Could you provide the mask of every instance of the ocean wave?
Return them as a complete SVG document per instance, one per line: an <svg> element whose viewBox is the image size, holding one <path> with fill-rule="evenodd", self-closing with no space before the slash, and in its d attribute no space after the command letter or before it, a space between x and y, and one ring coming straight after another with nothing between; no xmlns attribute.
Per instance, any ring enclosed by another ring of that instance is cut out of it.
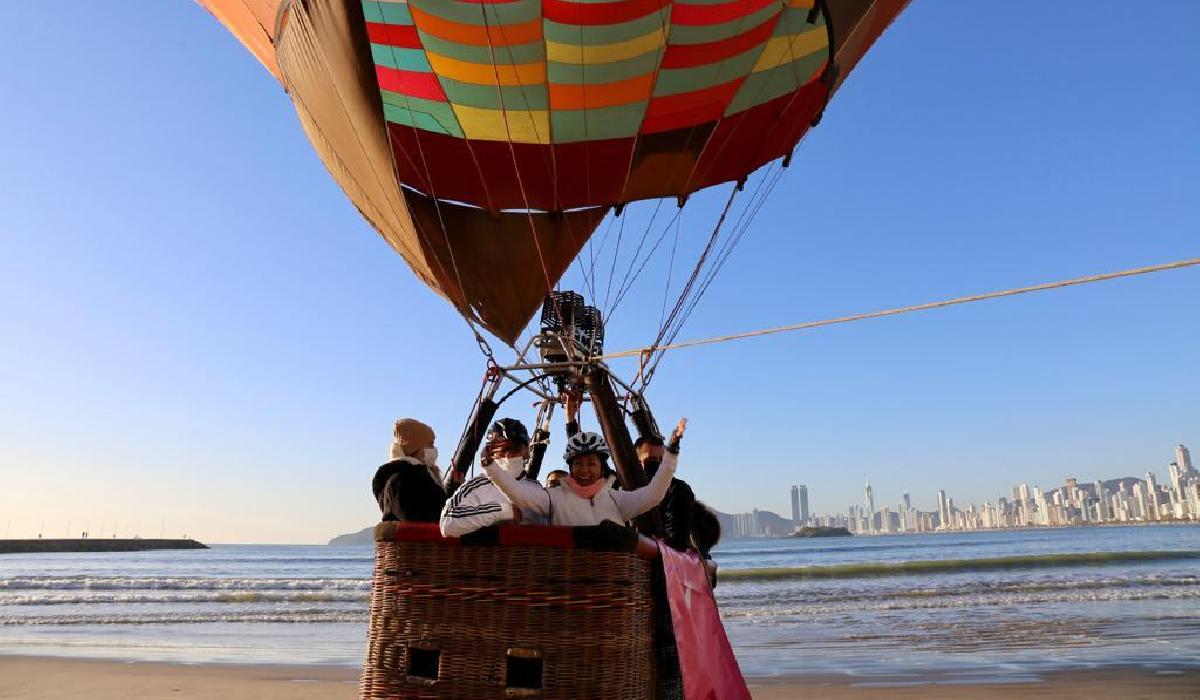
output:
<svg viewBox="0 0 1200 700"><path fill-rule="evenodd" d="M712 551L716 559L748 558L777 555L790 556L835 553L873 554L878 552L892 550L911 550L913 545L902 538L896 538L896 542L889 542L885 539L875 538L866 540L854 539L833 539L834 544L820 546L790 547L785 545L773 546L767 544L760 547L750 547L734 549L723 549L720 545ZM1010 538L998 538L977 542L965 542L957 540L949 540L942 542L922 543L921 549L939 549L944 548L963 549L986 548L1010 544L1017 540ZM766 540L766 542L792 543L798 540L796 539ZM830 542L831 540L816 540L810 539L803 542Z"/></svg>
<svg viewBox="0 0 1200 700"><path fill-rule="evenodd" d="M1111 552L1048 554L966 559L929 560L898 562L878 562L824 566L732 569L721 570L719 577L722 582L789 580L796 579L859 578L870 577L1010 570L1023 570L1054 567L1101 566L1124 563L1181 560L1200 560L1200 551L1190 551Z"/></svg>
<svg viewBox="0 0 1200 700"><path fill-rule="evenodd" d="M0 593L0 606L34 606L112 604L186 604L209 603L243 604L264 603L303 603L334 602L338 603L369 602L370 592L366 590L338 591L315 591L243 590L239 591L146 594L142 593L97 593L91 592L80 594L12 594Z"/></svg>
<svg viewBox="0 0 1200 700"><path fill-rule="evenodd" d="M360 623L368 621L368 611L337 611L314 609L315 610L232 612L198 612L179 614L162 614L158 613L142 614L83 615L0 617L0 627L33 626L64 626L180 624L231 623L295 623L302 624L325 623Z"/></svg>
<svg viewBox="0 0 1200 700"><path fill-rule="evenodd" d="M813 586L802 581L794 581L795 585L777 581L768 582L767 586L745 586L717 587L716 592L721 604L772 603L782 605L801 603L838 603L842 602L920 599L952 599L958 597L1020 595L1037 593L1070 595L1075 594L1089 595L1092 591L1131 591L1152 592L1159 588L1172 589L1194 588L1200 592L1200 576L1184 575L1148 575L1142 576L1065 579L1002 580L998 581L978 580L966 586L959 584L925 584L918 587L882 587L877 585L833 588Z"/></svg>
<svg viewBox="0 0 1200 700"><path fill-rule="evenodd" d="M1002 608L1036 605L1159 601L1200 600L1200 588L1186 590L1116 590L1062 593L1028 592L997 595L968 593L937 598L865 597L855 600L839 599L784 603L780 601L746 601L721 606L721 615L727 618L751 618L774 619L819 615L852 615L865 613Z"/></svg>
<svg viewBox="0 0 1200 700"><path fill-rule="evenodd" d="M82 575L78 576L18 576L0 579L0 591L9 590L229 590L240 591L315 590L319 591L336 590L370 591L370 579L322 578L230 578L162 577L98 576Z"/></svg>

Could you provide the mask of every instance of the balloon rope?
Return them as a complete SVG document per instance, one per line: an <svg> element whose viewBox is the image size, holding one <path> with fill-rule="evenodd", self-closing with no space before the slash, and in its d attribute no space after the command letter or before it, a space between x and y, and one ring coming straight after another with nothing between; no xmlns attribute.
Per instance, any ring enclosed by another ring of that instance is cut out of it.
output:
<svg viewBox="0 0 1200 700"><path fill-rule="evenodd" d="M749 228L768 199L784 173L784 169L780 166L771 176L769 167L764 176L757 183L750 201L743 210L739 218L732 228L731 233L716 256L698 290L672 332L666 340L666 344L673 343L697 306Z"/></svg>
<svg viewBox="0 0 1200 700"><path fill-rule="evenodd" d="M661 62L669 42L670 30L670 18L672 11L672 3L665 1L658 10L659 28L659 46L655 49L657 56L651 82L647 92L647 107L654 94L661 72ZM626 204L629 200L627 196L630 181L639 150L639 145L647 111L643 111L638 129L633 138L633 142L626 165L626 171L622 184L618 204ZM668 183L673 181L674 173L682 154L690 142L696 127L693 125L685 142L685 146L675 157L675 162ZM580 25L580 46L585 43L584 25ZM587 84L586 64L582 64L582 83ZM584 125L585 140L590 140L588 133L588 121L585 114ZM589 160L588 195L591 201L590 174L590 158ZM586 156L590 156L590 147L584 151ZM584 91L585 107L586 112L586 91Z"/></svg>
<svg viewBox="0 0 1200 700"><path fill-rule="evenodd" d="M611 318L618 308L662 243L673 227L678 231L676 224L682 214L682 209L677 208L675 214L667 223L644 258L634 271L634 267L645 242L645 233L627 272L627 280L623 279L620 291L605 318ZM663 200L660 199L645 232L648 234L653 224ZM659 321L665 317L665 307ZM664 308L666 292L664 290Z"/></svg>
<svg viewBox="0 0 1200 700"><path fill-rule="evenodd" d="M707 259L720 235L721 230L739 190L733 187L718 219L714 226L708 241L691 273L666 321L660 328L652 346L644 349L649 355L657 352L662 346L663 341L683 308ZM647 384L663 354L659 352L653 364L643 380L643 388Z"/></svg>
<svg viewBox="0 0 1200 700"><path fill-rule="evenodd" d="M443 238L458 288L459 301L454 304L459 314L464 320L473 334L481 351L489 361L494 362L494 353L489 343L480 332L475 322L475 312L467 298L467 294L440 204L430 167L421 140L421 129L414 126L413 133L421 165L428 189L428 196L432 199L439 229ZM389 152L392 157L393 173L399 187L399 172L395 159L396 150L404 151L400 144L396 143L391 130L384 125L388 138ZM414 229L429 251L435 250L419 217L407 212ZM437 254L433 252L432 257L443 276L447 276L445 265ZM468 141L468 149L482 180L482 172ZM412 112L412 105L407 93L401 93L405 101L406 109ZM392 60L399 65L399 60L396 54L396 47L389 46ZM378 0L376 4L379 12L383 12L382 6ZM410 164L415 164L405 155Z"/></svg>
<svg viewBox="0 0 1200 700"><path fill-rule="evenodd" d="M804 323L682 342L656 347L640 348L607 354L597 359L604 360L638 356L644 352L652 350L659 352L720 343L749 338L815 328L950 306L1092 283L1189 267L1200 265L1200 258L1191 259L1139 268L987 293L916 305Z"/></svg>
<svg viewBox="0 0 1200 700"><path fill-rule="evenodd" d="M501 115L505 126L506 138L515 176L522 199L528 224L546 284L546 293L552 291L555 285L551 280L545 261L535 222L533 218L526 189L524 185L520 167L512 137L507 107L505 103L487 12L487 6L481 3L480 8L486 34L488 38L488 53L492 64L497 93L501 108ZM566 326L565 318L557 299L552 298L555 310L561 325ZM536 131L536 123L531 112L527 112L527 116L535 132L535 139L541 140ZM515 77L517 72L515 66L509 66ZM547 135L546 142L552 146L550 135ZM525 89L522 84L522 94Z"/></svg>
<svg viewBox="0 0 1200 700"><path fill-rule="evenodd" d="M682 216L677 216L675 220L675 229L669 261L660 314L660 329L665 322L667 301L671 287L680 231L682 226ZM678 213L683 214L682 210Z"/></svg>

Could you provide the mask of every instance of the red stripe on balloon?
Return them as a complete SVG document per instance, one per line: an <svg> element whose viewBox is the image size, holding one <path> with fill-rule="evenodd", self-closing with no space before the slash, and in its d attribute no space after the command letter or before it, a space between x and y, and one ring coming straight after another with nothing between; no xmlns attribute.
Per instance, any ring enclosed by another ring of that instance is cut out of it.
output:
<svg viewBox="0 0 1200 700"><path fill-rule="evenodd" d="M686 127L717 120L721 118L727 105L732 99L745 79L740 77L732 81L705 89L673 95L654 97L649 104L641 129L641 133L651 133Z"/></svg>
<svg viewBox="0 0 1200 700"><path fill-rule="evenodd" d="M671 0L621 0L610 2L585 3L562 0L543 0L543 19L559 23L575 25L611 25L631 21L659 11L671 4Z"/></svg>
<svg viewBox="0 0 1200 700"><path fill-rule="evenodd" d="M380 88L389 91L413 97L437 101L446 102L447 98L435 74L422 72L400 70L376 65L376 71Z"/></svg>
<svg viewBox="0 0 1200 700"><path fill-rule="evenodd" d="M416 27L412 25L400 25L366 22L369 39L372 43L402 48L423 49Z"/></svg>
<svg viewBox="0 0 1200 700"><path fill-rule="evenodd" d="M775 15L759 25L739 35L718 41L699 44L673 44L668 46L661 63L663 69L687 68L715 63L742 53L762 44L770 38L776 26L779 15Z"/></svg>
<svg viewBox="0 0 1200 700"><path fill-rule="evenodd" d="M788 3L783 0L734 0L730 2L715 4L674 4L672 10L671 23L683 25L703 25L716 24L736 20L758 11L773 4L779 6L781 12Z"/></svg>

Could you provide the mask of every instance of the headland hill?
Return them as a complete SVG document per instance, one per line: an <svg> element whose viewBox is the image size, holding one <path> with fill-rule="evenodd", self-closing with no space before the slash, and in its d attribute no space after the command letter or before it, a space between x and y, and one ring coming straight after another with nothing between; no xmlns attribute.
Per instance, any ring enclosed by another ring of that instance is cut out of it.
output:
<svg viewBox="0 0 1200 700"><path fill-rule="evenodd" d="M93 538L49 539L0 539L0 554L47 553L121 552L163 550L208 549L207 545L193 539L147 539L137 538L113 539Z"/></svg>

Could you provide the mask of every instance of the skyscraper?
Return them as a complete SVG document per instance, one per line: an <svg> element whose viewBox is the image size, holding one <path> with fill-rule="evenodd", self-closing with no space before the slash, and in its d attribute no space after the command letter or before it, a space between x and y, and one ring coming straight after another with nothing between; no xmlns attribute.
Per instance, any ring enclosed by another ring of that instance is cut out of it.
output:
<svg viewBox="0 0 1200 700"><path fill-rule="evenodd" d="M1148 506L1147 519L1153 520L1157 520L1161 517L1159 512L1158 503L1158 486L1153 473L1148 471L1145 478L1148 502Z"/></svg>
<svg viewBox="0 0 1200 700"><path fill-rule="evenodd" d="M1172 498L1176 500L1182 500L1182 472L1178 462L1171 462L1168 469L1172 490Z"/></svg>
<svg viewBox="0 0 1200 700"><path fill-rule="evenodd" d="M810 517L807 486L805 485L799 485L800 514L801 525L808 525Z"/></svg>
<svg viewBox="0 0 1200 700"><path fill-rule="evenodd" d="M795 485L792 485L791 490L791 519L793 526L802 524L800 513L799 494L799 487Z"/></svg>
<svg viewBox="0 0 1200 700"><path fill-rule="evenodd" d="M937 504L939 520L939 525L944 528L949 526L947 511L947 498L944 490L939 490L937 493Z"/></svg>
<svg viewBox="0 0 1200 700"><path fill-rule="evenodd" d="M1182 444L1178 444L1176 447L1176 462L1181 470L1185 473L1190 472L1193 468L1188 448Z"/></svg>
<svg viewBox="0 0 1200 700"><path fill-rule="evenodd" d="M874 530L874 520L875 508L873 491L868 478L866 483L865 492L865 500L867 524L867 530L870 531Z"/></svg>

